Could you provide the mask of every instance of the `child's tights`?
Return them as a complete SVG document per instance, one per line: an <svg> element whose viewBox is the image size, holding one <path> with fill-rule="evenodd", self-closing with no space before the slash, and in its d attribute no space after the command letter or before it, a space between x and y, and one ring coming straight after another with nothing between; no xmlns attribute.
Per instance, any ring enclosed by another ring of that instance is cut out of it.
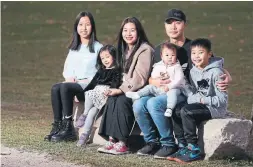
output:
<svg viewBox="0 0 253 167"><path fill-rule="evenodd" d="M93 103L89 96L86 93L85 98L85 103L84 108L85 106L84 112L83 114L87 116L83 129L84 129L83 133L89 134L90 133L92 129L93 123L97 114L99 110L99 109L96 108Z"/></svg>

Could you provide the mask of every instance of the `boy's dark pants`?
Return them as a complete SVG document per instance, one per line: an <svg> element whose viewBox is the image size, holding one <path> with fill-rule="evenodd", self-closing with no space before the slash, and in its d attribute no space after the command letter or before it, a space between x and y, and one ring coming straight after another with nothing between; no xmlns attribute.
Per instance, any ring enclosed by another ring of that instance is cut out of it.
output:
<svg viewBox="0 0 253 167"><path fill-rule="evenodd" d="M172 117L173 125L175 136L180 144L182 144L185 146L189 143L193 144L197 144L198 138L196 131L197 126L203 121L205 121L211 119L211 114L209 110L206 106L206 105L199 103L190 104L180 103L176 108L173 113Z"/></svg>

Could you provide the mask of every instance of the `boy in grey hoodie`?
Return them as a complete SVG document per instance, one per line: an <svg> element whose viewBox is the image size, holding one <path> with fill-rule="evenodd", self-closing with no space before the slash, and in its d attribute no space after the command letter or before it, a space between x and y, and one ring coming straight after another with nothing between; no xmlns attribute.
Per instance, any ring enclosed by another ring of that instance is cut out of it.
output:
<svg viewBox="0 0 253 167"><path fill-rule="evenodd" d="M219 82L220 78L219 76L224 73L223 70L223 58L216 57L212 57L211 46L211 42L207 39L198 38L200 39L193 40L191 44L191 59L194 65L190 72L190 80L192 89L192 93L188 94L187 103L181 110L180 113L176 113L172 116L179 121L174 121L174 131L177 137L178 134L184 135L184 137L188 145L187 147L183 147L173 154L166 159L172 160L183 163L198 160L204 158L197 143L198 139L196 132L197 125L204 121L214 118L221 118L225 116L227 108L227 104L228 98L227 93L221 91L217 88L216 83Z"/></svg>

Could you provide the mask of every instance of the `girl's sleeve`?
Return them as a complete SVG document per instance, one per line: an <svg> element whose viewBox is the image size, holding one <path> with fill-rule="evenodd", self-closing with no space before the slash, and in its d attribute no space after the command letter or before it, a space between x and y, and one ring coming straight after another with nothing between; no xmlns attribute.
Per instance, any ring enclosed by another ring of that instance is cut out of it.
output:
<svg viewBox="0 0 253 167"><path fill-rule="evenodd" d="M69 49L69 52L65 61L64 66L63 72L63 76L66 80L66 78L74 77L74 71L73 64L74 62L72 58L72 53Z"/></svg>
<svg viewBox="0 0 253 167"><path fill-rule="evenodd" d="M122 78L122 74L120 70L115 71L115 74L113 76L113 77L110 88L119 88L119 87L121 84Z"/></svg>
<svg viewBox="0 0 253 167"><path fill-rule="evenodd" d="M97 80L100 74L98 73L101 71L97 71L95 75L92 79L91 81L84 90L84 92L90 90L94 89L97 84Z"/></svg>

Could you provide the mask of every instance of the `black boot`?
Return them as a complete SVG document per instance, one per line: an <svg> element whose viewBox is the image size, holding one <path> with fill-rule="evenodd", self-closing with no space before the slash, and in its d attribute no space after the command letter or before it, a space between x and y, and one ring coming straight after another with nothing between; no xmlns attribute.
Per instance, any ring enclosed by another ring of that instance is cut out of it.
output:
<svg viewBox="0 0 253 167"><path fill-rule="evenodd" d="M52 142L69 141L73 141L77 140L77 136L75 131L75 127L74 129L72 118L68 119L64 119L63 122L63 128L56 134L52 136L51 140Z"/></svg>
<svg viewBox="0 0 253 167"><path fill-rule="evenodd" d="M51 141L51 138L54 134L55 135L61 130L62 126L62 121L54 121L56 122L52 123L52 129L50 133L44 137L44 140L47 141Z"/></svg>

